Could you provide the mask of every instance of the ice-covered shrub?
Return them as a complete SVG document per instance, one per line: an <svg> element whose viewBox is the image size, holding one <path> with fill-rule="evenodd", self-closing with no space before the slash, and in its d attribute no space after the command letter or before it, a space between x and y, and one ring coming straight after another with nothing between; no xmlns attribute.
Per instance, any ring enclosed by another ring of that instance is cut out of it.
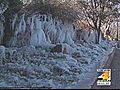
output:
<svg viewBox="0 0 120 90"><path fill-rule="evenodd" d="M5 47L4 46L0 46L0 62L4 61L1 59L5 59Z"/></svg>

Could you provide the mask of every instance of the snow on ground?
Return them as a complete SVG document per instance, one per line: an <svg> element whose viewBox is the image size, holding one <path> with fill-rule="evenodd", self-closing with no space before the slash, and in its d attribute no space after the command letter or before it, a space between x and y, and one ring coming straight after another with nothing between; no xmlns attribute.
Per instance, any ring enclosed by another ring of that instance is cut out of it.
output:
<svg viewBox="0 0 120 90"><path fill-rule="evenodd" d="M70 56L70 54L56 53L51 53L50 50L52 46L46 47L45 48L38 46L37 47L31 46L26 46L19 48L6 48L6 59L1 60L3 61L0 65L0 87L14 87L35 88L39 87L40 88L47 88L58 89L77 88L75 89L82 88L90 88L90 86L94 81L95 77L96 69L102 62L104 56L107 56L108 52L112 50L113 45L107 41L102 41L99 45L91 43L86 43L74 45L74 48L72 45L71 47L73 51L70 52L72 52Z"/></svg>

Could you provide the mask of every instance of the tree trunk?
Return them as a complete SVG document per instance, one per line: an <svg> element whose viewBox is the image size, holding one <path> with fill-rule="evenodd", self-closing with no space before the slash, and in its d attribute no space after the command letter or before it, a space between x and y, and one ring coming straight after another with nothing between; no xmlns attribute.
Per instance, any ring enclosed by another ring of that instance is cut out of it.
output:
<svg viewBox="0 0 120 90"><path fill-rule="evenodd" d="M4 15L5 19L4 26L4 30L3 43L4 46L8 47L8 44L10 40L13 35L13 30L11 28L11 20L10 22L11 17L9 16L7 15L9 14L6 14Z"/></svg>
<svg viewBox="0 0 120 90"><path fill-rule="evenodd" d="M101 31L100 29L97 29L97 35L96 44L99 44Z"/></svg>
<svg viewBox="0 0 120 90"><path fill-rule="evenodd" d="M4 12L5 21L4 24L4 30L3 43L1 43L5 46L10 46L8 45L11 39L14 34L14 32L16 31L12 30L11 25L12 27L11 22L12 16L16 13L21 10L22 6L22 4L21 0L12 0L12 3L11 0L8 0L8 4L9 2L7 10Z"/></svg>

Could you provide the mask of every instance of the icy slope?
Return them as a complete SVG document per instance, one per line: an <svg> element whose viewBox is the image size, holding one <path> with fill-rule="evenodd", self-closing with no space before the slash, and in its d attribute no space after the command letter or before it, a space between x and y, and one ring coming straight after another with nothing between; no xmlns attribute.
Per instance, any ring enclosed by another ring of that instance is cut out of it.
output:
<svg viewBox="0 0 120 90"><path fill-rule="evenodd" d="M6 48L6 58L0 65L0 87L23 87L28 88L32 87L47 88L55 88L59 89L72 88L90 88L90 84L93 83L96 71L96 68L101 64L102 60L103 57L108 54L108 51L111 51L113 45L110 43L106 41L103 41L100 45L96 45L92 43L84 43L83 45L79 44L75 47L69 46L72 48L71 51L72 52L71 55L67 54L59 53L51 53L50 50L51 46L49 46L45 48L43 48L39 46L35 47L36 46L28 46L30 47L25 46L20 48ZM13 53L11 54L8 53Z"/></svg>

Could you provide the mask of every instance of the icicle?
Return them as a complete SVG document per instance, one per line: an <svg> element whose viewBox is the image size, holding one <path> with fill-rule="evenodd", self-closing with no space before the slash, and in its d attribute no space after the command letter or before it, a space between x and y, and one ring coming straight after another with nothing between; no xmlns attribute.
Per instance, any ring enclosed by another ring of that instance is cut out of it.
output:
<svg viewBox="0 0 120 90"><path fill-rule="evenodd" d="M101 43L102 39L102 33L100 31L99 43Z"/></svg>
<svg viewBox="0 0 120 90"><path fill-rule="evenodd" d="M0 46L0 64L2 62L3 64L3 60L1 59L5 59L5 47L4 46Z"/></svg>
<svg viewBox="0 0 120 90"><path fill-rule="evenodd" d="M63 43L65 40L65 33L67 32L63 31L60 33L60 35L58 39L60 43Z"/></svg>
<svg viewBox="0 0 120 90"><path fill-rule="evenodd" d="M35 16L36 15L32 16L32 20L30 28L32 32L34 29L34 22Z"/></svg>
<svg viewBox="0 0 120 90"><path fill-rule="evenodd" d="M4 32L3 28L3 24L4 23L0 22L0 45L2 43L3 39Z"/></svg>
<svg viewBox="0 0 120 90"><path fill-rule="evenodd" d="M47 42L50 43L51 43L51 41L49 35L47 33L46 38Z"/></svg>
<svg viewBox="0 0 120 90"><path fill-rule="evenodd" d="M31 23L31 19L32 18L28 17L27 22L30 26Z"/></svg>
<svg viewBox="0 0 120 90"><path fill-rule="evenodd" d="M18 16L16 13L15 16L12 22L12 30L14 30L16 21Z"/></svg>
<svg viewBox="0 0 120 90"><path fill-rule="evenodd" d="M39 34L38 32L39 36L39 42L40 40L39 44L46 43L46 37L44 31L42 29L41 24L41 20L40 22L37 18L36 21L37 25L36 23L36 29L39 30Z"/></svg>
<svg viewBox="0 0 120 90"><path fill-rule="evenodd" d="M95 31L91 30L93 31L90 31L89 35L90 33L90 35L87 40L87 42L91 42L95 43Z"/></svg>
<svg viewBox="0 0 120 90"><path fill-rule="evenodd" d="M48 34L52 43L56 43L56 35L57 31L53 23L49 22L50 23L46 23L46 25L45 29L48 30ZM44 24L44 26L45 26L45 25Z"/></svg>
<svg viewBox="0 0 120 90"><path fill-rule="evenodd" d="M69 31L67 29L66 35L66 39L65 37L66 42L70 45L74 44L74 41L73 41Z"/></svg>
<svg viewBox="0 0 120 90"><path fill-rule="evenodd" d="M73 50L72 49L72 48L69 44L65 43L63 44L62 45L62 49L63 53L71 55Z"/></svg>
<svg viewBox="0 0 120 90"><path fill-rule="evenodd" d="M95 38L96 34L95 36L95 31L92 31L92 39L95 44Z"/></svg>
<svg viewBox="0 0 120 90"><path fill-rule="evenodd" d="M66 22L65 25L62 25L63 30L62 28L62 30L66 32L64 32L65 34L65 41L63 41L70 45L74 44L74 42L71 35L72 35L71 32L71 28L69 27L70 25L69 26Z"/></svg>
<svg viewBox="0 0 120 90"><path fill-rule="evenodd" d="M9 5L2 4L4 3L1 3L0 8L0 14L2 14L7 10L8 6Z"/></svg>
<svg viewBox="0 0 120 90"><path fill-rule="evenodd" d="M22 18L19 25L19 32L25 32L26 28L26 23L24 17L25 17L25 13L24 15L23 13Z"/></svg>
<svg viewBox="0 0 120 90"><path fill-rule="evenodd" d="M31 44L36 46L40 45L44 45L47 41L46 42L46 37L44 31L42 29L42 25L41 27L42 22L37 18L35 18L35 30L33 31L34 33L32 35L31 40Z"/></svg>

